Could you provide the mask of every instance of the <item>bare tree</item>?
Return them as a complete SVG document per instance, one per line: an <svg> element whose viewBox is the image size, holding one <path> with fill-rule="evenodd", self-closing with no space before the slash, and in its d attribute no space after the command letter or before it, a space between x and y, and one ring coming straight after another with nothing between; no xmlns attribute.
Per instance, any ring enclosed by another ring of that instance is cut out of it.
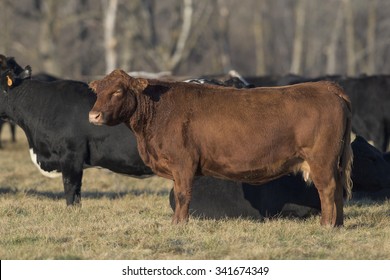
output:
<svg viewBox="0 0 390 280"><path fill-rule="evenodd" d="M137 17L140 11L140 1L132 1L126 5L128 6L120 6L119 10L124 10L126 17L123 23L123 27L122 36L123 40L121 42L121 46L119 54L120 56L119 63L119 67L128 71L133 70L132 68L135 57L135 50L137 46L137 42L136 37L138 32L139 22L139 17Z"/></svg>
<svg viewBox="0 0 390 280"><path fill-rule="evenodd" d="M301 73L302 55L303 51L304 35L305 20L306 12L306 0L298 0L296 5L295 22L295 32L293 44L292 61L290 71L292 73L298 74Z"/></svg>
<svg viewBox="0 0 390 280"><path fill-rule="evenodd" d="M148 6L147 17L147 22L150 32L149 31L150 37L149 42L144 42L148 47L146 51L147 60L148 60L150 64L153 64L157 71L162 71L166 70L171 71L178 67L186 52L186 46L190 33L192 24L193 8L192 0L183 0L183 5L181 23L179 27L180 31L171 32L170 40L171 44L167 46L163 46L159 40L157 34L154 33L155 27L155 23L153 15L149 14L154 10L154 1L150 2ZM174 35L178 33L178 36ZM177 40L174 39L177 37Z"/></svg>
<svg viewBox="0 0 390 280"><path fill-rule="evenodd" d="M36 3L41 16L39 36L39 48L38 48L40 60L42 64L44 70L54 75L60 76L62 72L60 65L58 61L59 58L57 54L57 43L56 43L58 34L57 23L57 14L59 2L55 0L51 0L41 1L37 0Z"/></svg>
<svg viewBox="0 0 390 280"><path fill-rule="evenodd" d="M222 68L225 73L231 69L230 48L229 41L229 10L226 1L222 0L217 0L218 14L218 24L217 28L218 32L217 40L219 47L219 53L220 61Z"/></svg>
<svg viewBox="0 0 390 280"><path fill-rule="evenodd" d="M326 48L326 59L327 57L326 64L325 73L328 74L335 74L337 71L337 44L341 33L343 14L342 10L339 6L334 24L334 26L331 30L331 34L328 46Z"/></svg>
<svg viewBox="0 0 390 280"><path fill-rule="evenodd" d="M186 43L188 39L191 29L192 17L193 11L192 4L192 0L183 0L184 7L183 8L183 21L180 34L176 44L175 50L173 54L169 59L167 64L168 68L168 70L173 70L178 64L183 56L185 48Z"/></svg>
<svg viewBox="0 0 390 280"><path fill-rule="evenodd" d="M192 26L195 28L192 28L186 43L186 46L183 52L181 61L191 60L191 54L196 53L203 53L205 58L215 52L216 48L214 32L212 30L211 26L217 26L213 20L213 16L215 15L215 11L217 7L214 2L208 1L197 1L197 9L193 9L192 20ZM221 71L221 67L216 65L210 67L210 60L207 60L207 67L206 69L208 73L213 72L219 73ZM200 42L204 42L212 46L206 53L203 48L203 43L200 44ZM190 68L186 66L183 67L183 63L179 63L175 69L175 72L181 68L186 69ZM192 65L190 69L194 69Z"/></svg>
<svg viewBox="0 0 390 280"><path fill-rule="evenodd" d="M266 8L266 1L260 1L258 7L258 9L254 9L254 19L253 28L255 43L256 70L256 75L266 75L265 50L266 41L265 39L264 28L265 22L264 24L263 12Z"/></svg>
<svg viewBox="0 0 390 280"><path fill-rule="evenodd" d="M163 71L170 70L176 75L195 75L219 73L232 67L244 75L284 74L289 71L304 75L341 74L355 75L359 70L371 74L390 72L390 51L389 46L390 22L389 17L390 5L388 0L327 0L252 0L240 2L229 0L195 1L191 0L135 0L129 1L107 0L70 0L66 1L44 0L0 0L0 51L32 65L34 72L46 71L61 77L83 78L108 72L117 67L135 71Z"/></svg>
<svg viewBox="0 0 390 280"><path fill-rule="evenodd" d="M366 73L369 74L374 74L375 72L375 64L376 32L376 27L377 19L376 14L377 4L377 0L371 0L370 2L369 0L368 19L366 40L367 52L367 66Z"/></svg>
<svg viewBox="0 0 390 280"><path fill-rule="evenodd" d="M144 30L144 32L148 34L148 42L150 46L154 47L158 45L157 27L156 24L156 12L155 14L156 6L156 1L154 0L141 0L141 3L144 9L144 13L143 14L145 18L149 25L148 30Z"/></svg>
<svg viewBox="0 0 390 280"><path fill-rule="evenodd" d="M7 55L9 47L9 25L11 21L9 21L9 18L10 12L5 0L0 0L0 6L2 7L0 13L0 26L1 24L0 35L1 38L0 43L0 53Z"/></svg>
<svg viewBox="0 0 390 280"><path fill-rule="evenodd" d="M105 54L106 66L105 73L109 73L116 68L117 59L116 50L117 41L115 37L115 28L116 18L117 12L118 0L102 0L102 4L104 15L104 24L103 22L104 30L104 44Z"/></svg>
<svg viewBox="0 0 390 280"><path fill-rule="evenodd" d="M347 74L351 76L357 75L356 74L356 61L355 40L354 21L353 12L353 8L351 4L350 0L343 0L345 20L346 43L347 63Z"/></svg>

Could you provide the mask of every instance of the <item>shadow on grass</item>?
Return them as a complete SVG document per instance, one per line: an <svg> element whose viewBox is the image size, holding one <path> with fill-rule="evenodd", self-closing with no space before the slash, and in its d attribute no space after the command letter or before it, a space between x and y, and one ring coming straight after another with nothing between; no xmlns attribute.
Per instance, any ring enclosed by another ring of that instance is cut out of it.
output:
<svg viewBox="0 0 390 280"><path fill-rule="evenodd" d="M81 193L82 198L95 199L99 199L106 198L112 200L119 199L127 195L139 196L143 195L147 195L168 196L170 191L166 190L155 191L147 190L128 190L130 191L114 192L103 192L99 191L95 192L83 191ZM39 191L34 189L20 190L14 187L0 186L0 195L14 195L21 194L33 197L41 197L48 198L54 200L60 200L65 199L64 192L59 192Z"/></svg>
<svg viewBox="0 0 390 280"><path fill-rule="evenodd" d="M360 194L359 196L354 196L354 198L346 204L346 205L351 207L344 218L355 220L347 226L348 229L369 228L373 226L374 221L361 220L358 218L367 212L369 208L387 203L389 198L383 198L381 195L379 200L377 196L373 197ZM111 192L97 191L93 192L89 191L82 191L82 199L106 199L113 200L120 199L128 195L136 196L149 195L165 196L169 198L169 190L160 190L158 191L133 189L128 191L116 192ZM46 198L57 201L58 200L66 200L63 191L58 192L40 191L33 189L19 189L15 187L0 186L0 196L5 195L17 196L18 195L41 198ZM318 213L312 213L304 217L299 217L292 215L288 215L278 214L266 217L262 216L256 218L243 216L231 217L223 216L216 218L215 217L211 218L191 213L191 217L202 220L206 220L211 219L215 220L234 219L242 219L261 222L268 220L276 220L280 219L295 220L305 220L320 214ZM390 218L390 212L381 208L375 210L380 215L385 215Z"/></svg>

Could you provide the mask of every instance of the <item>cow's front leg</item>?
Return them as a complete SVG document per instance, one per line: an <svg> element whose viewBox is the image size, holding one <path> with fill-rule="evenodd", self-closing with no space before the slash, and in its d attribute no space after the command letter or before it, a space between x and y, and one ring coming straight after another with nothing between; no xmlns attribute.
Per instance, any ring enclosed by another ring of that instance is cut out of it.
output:
<svg viewBox="0 0 390 280"><path fill-rule="evenodd" d="M174 179L174 187L175 209L174 215L171 223L176 224L188 222L189 216L189 207L191 199L192 186L195 172L191 170L186 169L186 170L182 169L184 170L172 172Z"/></svg>
<svg viewBox="0 0 390 280"><path fill-rule="evenodd" d="M82 168L77 170L71 167L66 167L68 168L63 168L62 173L63 182L66 201L67 206L69 206L76 205L81 206L81 189L83 172Z"/></svg>

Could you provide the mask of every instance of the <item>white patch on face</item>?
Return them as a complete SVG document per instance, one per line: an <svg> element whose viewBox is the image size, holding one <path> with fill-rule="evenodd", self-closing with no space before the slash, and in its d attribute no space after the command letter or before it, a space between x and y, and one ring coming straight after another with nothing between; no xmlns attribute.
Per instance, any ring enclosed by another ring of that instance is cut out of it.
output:
<svg viewBox="0 0 390 280"><path fill-rule="evenodd" d="M50 171L50 172L43 170L40 166L40 165L37 160L37 156L34 152L32 148L30 148L30 155L31 159L34 164L44 176L51 178L56 178L61 176L62 174L60 172L54 171Z"/></svg>

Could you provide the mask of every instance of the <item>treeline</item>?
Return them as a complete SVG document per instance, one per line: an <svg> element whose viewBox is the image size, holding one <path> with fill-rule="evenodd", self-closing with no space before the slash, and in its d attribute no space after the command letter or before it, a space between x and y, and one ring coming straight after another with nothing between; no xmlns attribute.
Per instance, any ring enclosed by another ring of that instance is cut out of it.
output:
<svg viewBox="0 0 390 280"><path fill-rule="evenodd" d="M247 0L243 1L231 0L131 0L70 0L66 1L50 0L0 0L0 52L8 56L15 56L20 63L32 65L35 73L43 71L62 77L77 78L102 75L117 67L130 71L146 71L151 72L170 71L175 75L195 75L224 73L233 68L245 76L293 73L308 76L316 76L328 74L344 74L348 75L390 73L390 41L390 2L385 0Z"/></svg>

